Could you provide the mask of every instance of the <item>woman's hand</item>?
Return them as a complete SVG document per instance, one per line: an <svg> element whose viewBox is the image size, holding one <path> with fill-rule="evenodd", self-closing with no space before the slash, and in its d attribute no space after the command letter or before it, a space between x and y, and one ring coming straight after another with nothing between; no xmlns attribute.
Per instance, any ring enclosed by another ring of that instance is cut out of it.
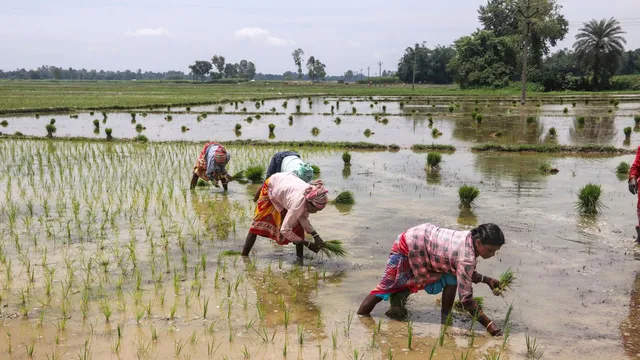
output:
<svg viewBox="0 0 640 360"><path fill-rule="evenodd" d="M313 233L312 235L314 239L315 244L320 247L322 247L324 243L324 242L318 233Z"/></svg>
<svg viewBox="0 0 640 360"><path fill-rule="evenodd" d="M631 178L628 183L628 187L630 192L635 195L638 193L638 184L636 179L635 178Z"/></svg>
<svg viewBox="0 0 640 360"><path fill-rule="evenodd" d="M496 326L493 322L490 322L486 329L492 336L501 336L503 333L501 329Z"/></svg>
<svg viewBox="0 0 640 360"><path fill-rule="evenodd" d="M497 279L489 278L485 278L485 281L492 291L495 291L496 289L500 289L500 284L498 280Z"/></svg>
<svg viewBox="0 0 640 360"><path fill-rule="evenodd" d="M317 243L313 243L306 241L305 240L306 245L310 251L314 251L312 252L317 253L320 251L320 247Z"/></svg>

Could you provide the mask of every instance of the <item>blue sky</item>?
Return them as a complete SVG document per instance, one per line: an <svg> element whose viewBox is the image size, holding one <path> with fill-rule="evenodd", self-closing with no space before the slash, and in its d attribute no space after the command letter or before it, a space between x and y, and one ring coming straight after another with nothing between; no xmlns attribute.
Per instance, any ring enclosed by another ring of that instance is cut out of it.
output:
<svg viewBox="0 0 640 360"><path fill-rule="evenodd" d="M348 69L359 70L371 65L371 75L378 74L378 61L383 61L383 69L394 69L405 48L416 42L426 41L429 46L450 44L458 37L469 34L479 27L476 10L485 0L418 1L414 0L382 1L378 0L358 1L347 0L303 1L277 0L272 1L138 0L72 0L44 1L22 0L3 3L0 19L0 69L31 68L46 64L65 67L120 70L141 68L154 71L179 70L188 71L187 66L195 60L210 60L216 53L233 62L245 59L255 62L258 72L277 73L295 69L290 52L299 47L305 51L305 57L313 55L325 63L329 74L341 74ZM559 0L571 25L569 34L559 47L571 47L580 24L593 18L615 17L621 20L627 39L627 48L640 48L640 0Z"/></svg>

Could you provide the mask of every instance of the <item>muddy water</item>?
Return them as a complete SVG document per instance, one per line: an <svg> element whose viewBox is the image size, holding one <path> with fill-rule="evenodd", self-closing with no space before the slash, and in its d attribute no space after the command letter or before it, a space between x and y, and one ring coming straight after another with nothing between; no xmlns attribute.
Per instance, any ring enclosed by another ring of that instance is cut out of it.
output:
<svg viewBox="0 0 640 360"><path fill-rule="evenodd" d="M381 303L369 318L348 317L380 278L391 244L399 232L428 220L452 228L468 228L482 222L495 222L503 228L508 242L493 260L479 260L479 272L496 277L510 266L517 274L517 286L503 298L492 297L487 286L475 286L476 296L484 296L487 314L501 324L509 304L513 305L511 338L502 351L507 358L524 358L526 333L535 338L547 358L628 358L639 353L640 336L636 328L638 293L632 242L636 201L612 170L621 161L632 161L632 157L550 157L534 155L475 154L463 151L444 156L444 164L438 175L424 173L424 156L409 151L353 153L351 172L345 172L338 151L302 152L305 159L319 166L332 198L341 190L353 190L357 203L349 208L329 207L310 219L324 239L342 239L351 253L346 260L307 259L303 268L293 266L294 247L281 247L259 238L251 262L217 256L222 249L240 250L246 231L256 185L231 184L228 195L213 187L182 195L198 146L166 145L76 144L4 141L0 146L4 158L0 188L5 194L11 176L11 191L18 207L17 234L23 252L36 270L32 293L44 300L45 277L41 265L45 248L48 267L56 268L52 304L45 307L32 297L27 318L20 316L20 293L29 287L27 267L9 233L11 205L7 202L0 215L3 253L12 259L13 281L6 282L7 264L2 264L2 322L7 332L0 337L0 351L17 359L26 358L29 344L35 343L36 359L57 354L70 359L85 351L85 340L93 358L174 358L205 358L209 347L215 350L211 358L256 358L284 358L285 344L288 358L353 358L355 350L366 359L385 359L389 350L399 359L425 359L440 335L438 296L412 295L410 307L415 335L411 351L407 343L407 323L385 319L386 304ZM489 351L501 351L503 339L492 339L477 325L472 348L469 318L458 314L442 346L435 347L435 359L449 359L469 350L472 358L481 358ZM577 188L590 181L603 185L605 209L594 219L584 219L573 211ZM232 172L254 162L266 163L275 149L233 148ZM473 211L465 212L457 208L457 188L464 183L478 186L482 192ZM95 258L89 316L83 321L80 302L87 258ZM63 315L61 297L70 272L76 274L66 330L58 330ZM135 300L135 270L131 266L130 240L136 244L143 289L140 301ZM119 200L126 205L101 235L101 206L113 213ZM80 229L72 227L70 244L65 238L67 223L75 224L74 200L80 203ZM543 175L536 170L544 161L561 170L556 176ZM144 178L151 182L151 204L146 216L144 209ZM44 174L33 186L27 180L30 173L38 174L41 155ZM35 216L27 230L28 199L35 202ZM107 298L115 315L106 323L102 309ZM193 276L205 253L206 270ZM44 199L48 199L53 215L44 216ZM123 296L117 295L120 276L125 276ZM205 299L210 299L207 319L202 319ZM167 230L168 254L163 252L163 232ZM155 243L158 259L151 261L151 243ZM117 351L118 325L124 335ZM105 273L101 266L105 259L111 260ZM175 296L174 279L177 275L179 292ZM145 311L138 325L135 313ZM182 256L179 243L185 241L185 252ZM92 204L91 198L108 201ZM188 269L182 272L183 255ZM203 288L198 295L198 278ZM151 263L157 263L154 277Z"/></svg>
<svg viewBox="0 0 640 360"><path fill-rule="evenodd" d="M111 128L115 138L131 138L142 133L153 141L188 140L203 141L213 138L222 141L237 139L343 141L364 141L405 146L421 143L451 144L464 148L477 143L495 142L509 144L517 143L606 144L621 147L632 147L640 127L635 127L630 140L625 142L624 127L634 127L633 115L640 114L640 102L623 102L616 107L604 101L576 104L563 104L531 103L525 107L515 107L508 101L457 102L453 100L407 102L403 107L399 101L342 101L330 116L334 100L325 105L323 98L314 98L310 108L306 99L289 99L287 108L282 107L283 100L269 100L257 110L253 102L246 102L237 109L232 105L223 105L223 114L216 113L218 105L192 107L190 113L152 112L143 117L143 111L138 111L134 125L128 112L110 113L105 123L101 114L79 113L77 119L64 115L49 115L36 119L32 116L19 116L4 118L9 124L0 131L11 134L18 132L28 135L46 136L45 126L51 117L56 119L57 136L105 137L104 128ZM471 115L476 110L484 116L480 125L472 119ZM267 112L257 119L255 114L242 114L242 106L250 112ZM198 119L198 114L203 111L211 112L206 119ZM300 104L302 112L312 114L296 115L295 105ZM550 128L556 128L557 135L553 137L549 135ZM269 123L276 126L274 133L269 133ZM315 126L321 131L317 135L310 132ZM93 123L94 118L101 122L97 130ZM433 136L433 129L438 129L442 136ZM272 116L270 108L275 108L278 114ZM241 131L235 131L236 124L242 125ZM356 108L357 115L351 115L352 107ZM365 135L366 128L371 131L370 137ZM136 131L136 125L142 125L143 129ZM582 116L585 120L583 125L578 120ZM452 114L448 109L456 104ZM532 123L528 121L529 116L536 120ZM182 107L171 111L185 111ZM336 118L342 119L338 125Z"/></svg>

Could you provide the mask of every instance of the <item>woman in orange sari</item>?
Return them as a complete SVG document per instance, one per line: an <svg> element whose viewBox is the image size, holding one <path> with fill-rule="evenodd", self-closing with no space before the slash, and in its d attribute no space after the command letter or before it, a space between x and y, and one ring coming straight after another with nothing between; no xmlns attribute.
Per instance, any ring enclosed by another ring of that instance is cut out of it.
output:
<svg viewBox="0 0 640 360"><path fill-rule="evenodd" d="M208 142L203 148L194 167L193 172L190 189L192 190L196 187L198 178L200 178L206 181L212 181L217 188L218 181L222 182L223 190L228 191L227 183L232 180L226 170L226 166L230 160L231 156L224 147L224 146L216 142Z"/></svg>
<svg viewBox="0 0 640 360"><path fill-rule="evenodd" d="M264 183L261 188L253 220L242 251L242 256L248 256L258 236L268 237L280 245L292 243L296 244L296 253L298 258L302 258L304 246L317 253L323 241L309 222L308 215L322 210L328 202L327 192L321 180L312 181L308 184L292 173L276 173L269 177ZM315 241L312 243L304 239L305 232L310 233Z"/></svg>

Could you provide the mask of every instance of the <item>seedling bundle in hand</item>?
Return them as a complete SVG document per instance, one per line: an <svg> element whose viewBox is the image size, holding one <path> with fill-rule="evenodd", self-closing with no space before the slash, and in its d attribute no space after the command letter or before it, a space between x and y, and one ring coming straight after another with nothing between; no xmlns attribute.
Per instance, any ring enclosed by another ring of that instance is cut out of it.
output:
<svg viewBox="0 0 640 360"><path fill-rule="evenodd" d="M504 296L504 292L507 290L512 290L512 286L516 278L511 268L510 268L501 274L501 275L499 279L499 287L493 290L494 295Z"/></svg>
<svg viewBox="0 0 640 360"><path fill-rule="evenodd" d="M322 254L326 256L330 259L337 258L344 258L347 256L347 252L343 245L342 240L330 240L324 242L320 250Z"/></svg>

